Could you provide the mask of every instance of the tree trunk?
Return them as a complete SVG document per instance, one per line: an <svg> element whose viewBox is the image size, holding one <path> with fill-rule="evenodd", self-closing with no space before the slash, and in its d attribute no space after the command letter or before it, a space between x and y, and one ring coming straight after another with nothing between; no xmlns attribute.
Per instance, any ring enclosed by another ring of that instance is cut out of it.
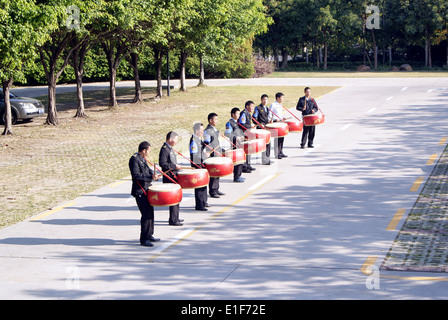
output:
<svg viewBox="0 0 448 320"><path fill-rule="evenodd" d="M163 94L162 87L162 50L158 49L154 49L154 54L156 62L156 71L157 83L156 98L162 98Z"/></svg>
<svg viewBox="0 0 448 320"><path fill-rule="evenodd" d="M180 57L180 91L186 91L186 69L186 62L188 55L188 54L185 50L181 50Z"/></svg>
<svg viewBox="0 0 448 320"><path fill-rule="evenodd" d="M83 82L82 76L83 77L84 58L88 50L88 46L84 45L73 52L73 66L74 68L77 87L77 109L76 113L74 117L77 118L81 118L86 117L85 108L83 97L83 90L82 86Z"/></svg>
<svg viewBox="0 0 448 320"><path fill-rule="evenodd" d="M133 51L130 55L131 60L130 58L131 65L133 69L134 74L135 90L135 95L133 101L133 103L140 103L143 101L142 94L141 84L139 75L138 64L138 60L139 58L138 53L134 52Z"/></svg>
<svg viewBox="0 0 448 320"><path fill-rule="evenodd" d="M12 85L13 81L13 80L12 76L11 78L2 82L3 91L4 95L5 111L5 119L4 130L2 134L3 135L9 135L13 134L12 129L12 114L10 102L10 89Z"/></svg>
<svg viewBox="0 0 448 320"><path fill-rule="evenodd" d="M377 70L378 64L378 53L374 31L372 28L371 30L373 42L374 54L374 69Z"/></svg>
<svg viewBox="0 0 448 320"><path fill-rule="evenodd" d="M205 81L205 73L203 60L203 56L201 53L200 60L200 71L199 82L198 86L204 85Z"/></svg>
<svg viewBox="0 0 448 320"><path fill-rule="evenodd" d="M428 32L427 37L428 53L428 60L429 68L432 69L432 61L431 46L431 42L430 35Z"/></svg>
<svg viewBox="0 0 448 320"><path fill-rule="evenodd" d="M53 125L57 126L58 124L58 119L56 105L56 83L57 81L54 75L52 77L50 74L50 79L48 79L48 107L47 118L45 124L48 125Z"/></svg>
<svg viewBox="0 0 448 320"><path fill-rule="evenodd" d="M324 44L324 70L327 70L328 54L328 44L327 40Z"/></svg>
<svg viewBox="0 0 448 320"><path fill-rule="evenodd" d="M282 63L280 68L282 69L286 69L288 66L288 50L285 48L283 48L282 51Z"/></svg>

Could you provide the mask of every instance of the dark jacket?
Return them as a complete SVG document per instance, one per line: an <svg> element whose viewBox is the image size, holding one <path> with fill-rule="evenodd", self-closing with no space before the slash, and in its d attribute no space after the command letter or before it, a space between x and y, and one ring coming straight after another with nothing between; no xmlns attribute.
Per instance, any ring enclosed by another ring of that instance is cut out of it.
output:
<svg viewBox="0 0 448 320"><path fill-rule="evenodd" d="M269 123L269 107L267 106L265 107L261 104L257 106L254 111L253 117L257 122L254 121L254 123L258 124L259 123L263 125L267 125L265 124Z"/></svg>
<svg viewBox="0 0 448 320"><path fill-rule="evenodd" d="M312 110L314 110L316 112L319 110L316 101L312 98L310 98L307 102L305 96L304 96L299 99L299 100L296 107L297 110L302 112L302 115L307 115L312 114ZM305 105L306 102L306 109L304 110L302 110Z"/></svg>
<svg viewBox="0 0 448 320"><path fill-rule="evenodd" d="M163 172L167 172L166 175L167 175L172 179L177 182L177 174L178 170L176 170L177 161L177 157L175 151L166 143L165 142L161 149L159 155L159 164ZM163 182L166 183L174 183L164 175L163 178ZM168 172L167 173L168 170L172 170Z"/></svg>
<svg viewBox="0 0 448 320"><path fill-rule="evenodd" d="M135 153L129 160L129 166L132 178L132 182L131 195L135 197L144 194L143 190L147 191L153 180L152 178L153 174L153 170L151 169L146 161L139 153Z"/></svg>
<svg viewBox="0 0 448 320"><path fill-rule="evenodd" d="M240 128L244 131L251 129L252 125L252 117L248 110L246 109L244 109L244 110L240 112L240 116L238 122L240 124Z"/></svg>
<svg viewBox="0 0 448 320"><path fill-rule="evenodd" d="M211 156L211 157L215 157L216 156L220 157L224 151L220 146L219 139L220 133L221 132L210 125L210 123L204 131L204 141L207 152L211 152L212 150L218 151L216 153L212 152Z"/></svg>
<svg viewBox="0 0 448 320"><path fill-rule="evenodd" d="M200 138L193 134L190 140L190 159L193 163L190 165L194 168L200 167L204 167L203 163L205 159L204 149L205 150L206 149L205 144ZM194 164L198 165L196 166Z"/></svg>

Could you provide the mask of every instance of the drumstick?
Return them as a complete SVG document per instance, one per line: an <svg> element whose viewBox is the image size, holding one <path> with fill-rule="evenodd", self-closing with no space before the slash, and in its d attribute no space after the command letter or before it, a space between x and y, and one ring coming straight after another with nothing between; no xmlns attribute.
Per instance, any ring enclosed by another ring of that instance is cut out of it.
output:
<svg viewBox="0 0 448 320"><path fill-rule="evenodd" d="M285 108L286 111L288 112L295 118L300 122L302 122L299 118L295 116L292 112Z"/></svg>
<svg viewBox="0 0 448 320"><path fill-rule="evenodd" d="M264 129L265 129L264 125L259 122L251 115L253 121L254 121L260 126Z"/></svg>
<svg viewBox="0 0 448 320"><path fill-rule="evenodd" d="M188 158L182 154L178 151L173 148L172 148L174 151L186 159L191 163L193 164L200 169L202 168L200 167L196 164L193 162Z"/></svg>
<svg viewBox="0 0 448 320"><path fill-rule="evenodd" d="M232 143L231 140L221 133L219 134L224 138L236 148L238 147L234 144L233 145L233 141Z"/></svg>
<svg viewBox="0 0 448 320"><path fill-rule="evenodd" d="M161 173L170 180L174 183L178 184L179 183L175 181L165 173L159 169L156 170L159 171ZM146 160L149 164L154 166L156 169L155 162L154 164L150 162L150 161L146 159Z"/></svg>
<svg viewBox="0 0 448 320"><path fill-rule="evenodd" d="M212 149L211 147L206 144L205 144L207 148L208 146L209 150L210 148L211 150L210 154L214 152L216 152L222 156L222 153L219 152L215 150L215 149L219 147L219 146L216 147Z"/></svg>

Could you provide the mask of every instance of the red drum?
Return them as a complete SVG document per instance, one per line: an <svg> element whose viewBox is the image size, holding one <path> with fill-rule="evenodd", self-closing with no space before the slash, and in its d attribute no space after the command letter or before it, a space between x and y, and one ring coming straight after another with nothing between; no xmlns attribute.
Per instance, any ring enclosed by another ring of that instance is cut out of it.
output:
<svg viewBox="0 0 448 320"><path fill-rule="evenodd" d="M227 176L233 173L234 165L232 160L228 157L213 157L206 159L204 162L205 166L209 173L210 177L222 177Z"/></svg>
<svg viewBox="0 0 448 320"><path fill-rule="evenodd" d="M228 150L225 152L225 156L232 159L234 165L237 165L242 164L246 162L246 155L244 149L239 148L239 149Z"/></svg>
<svg viewBox="0 0 448 320"><path fill-rule="evenodd" d="M264 139L266 144L269 144L270 142L271 137L271 133L269 130L259 129L250 129L252 130L248 130L245 132L247 137L249 140L258 139Z"/></svg>
<svg viewBox="0 0 448 320"><path fill-rule="evenodd" d="M298 121L294 121L292 120L290 121L286 121L289 127L289 132L299 132L303 131L303 122Z"/></svg>
<svg viewBox="0 0 448 320"><path fill-rule="evenodd" d="M276 137L282 137L286 136L289 132L289 127L287 123L281 122L273 122L275 123L270 123L266 125L266 128L270 130L272 137L278 138Z"/></svg>
<svg viewBox="0 0 448 320"><path fill-rule="evenodd" d="M319 114L312 114L303 116L304 125L307 126L312 126L324 123L325 117L325 115L321 113L317 113Z"/></svg>
<svg viewBox="0 0 448 320"><path fill-rule="evenodd" d="M254 140L248 140L242 143L241 144L247 156L248 155L254 154L266 151L266 144L264 139L256 139Z"/></svg>
<svg viewBox="0 0 448 320"><path fill-rule="evenodd" d="M209 174L207 169L197 169L191 168L193 169L184 169L179 171L177 177L179 183L183 189L191 189L200 188L208 185L210 178Z"/></svg>
<svg viewBox="0 0 448 320"><path fill-rule="evenodd" d="M150 204L155 207L159 207L172 206L176 205L180 203L182 199L182 190L180 185L176 184L168 183L169 184L164 184L152 186L148 188L148 199Z"/></svg>

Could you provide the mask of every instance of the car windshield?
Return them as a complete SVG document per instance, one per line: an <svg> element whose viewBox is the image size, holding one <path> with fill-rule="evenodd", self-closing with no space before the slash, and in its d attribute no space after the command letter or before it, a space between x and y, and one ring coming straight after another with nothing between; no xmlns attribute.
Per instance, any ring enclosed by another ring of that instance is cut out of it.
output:
<svg viewBox="0 0 448 320"><path fill-rule="evenodd" d="M4 90L0 89L0 99L3 100L4 100L4 96L3 91ZM14 94L10 92L10 99L14 98L17 96L15 95Z"/></svg>

